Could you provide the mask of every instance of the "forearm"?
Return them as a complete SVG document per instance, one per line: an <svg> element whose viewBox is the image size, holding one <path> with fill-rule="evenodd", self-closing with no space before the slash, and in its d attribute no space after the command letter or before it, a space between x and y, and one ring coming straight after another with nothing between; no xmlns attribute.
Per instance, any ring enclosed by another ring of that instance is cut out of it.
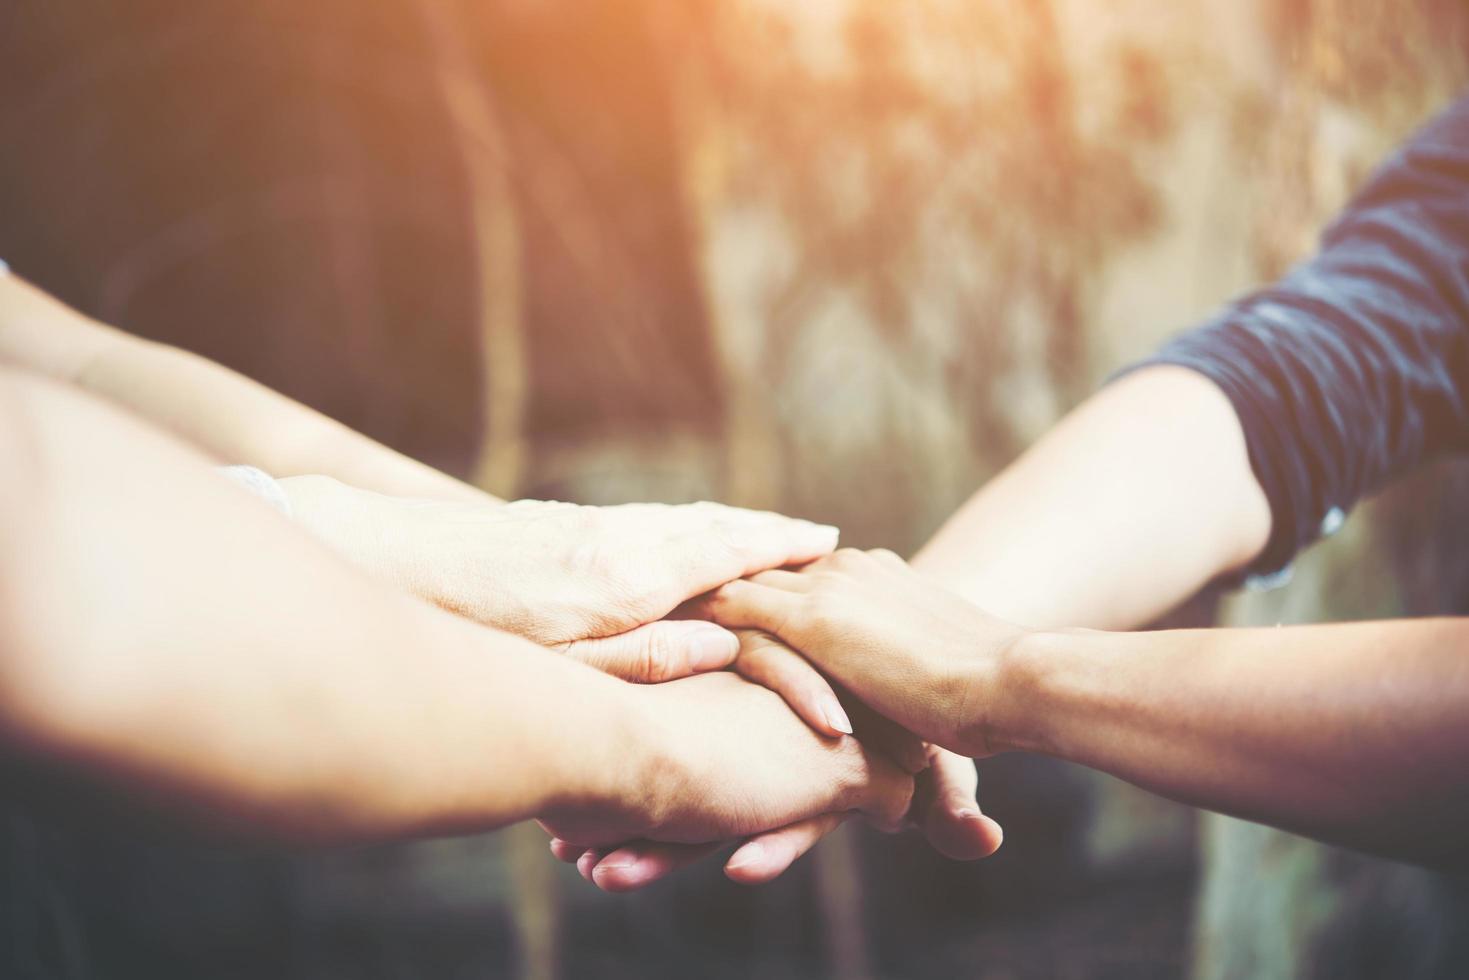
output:
<svg viewBox="0 0 1469 980"><path fill-rule="evenodd" d="M1134 627L1157 617L1190 596L1213 577L1249 562L1269 535L1269 508L1251 471L1238 419L1225 396L1205 378L1184 369L1148 368L1109 386L1068 416L1020 459L975 494L913 559L914 566L982 607L1005 618L1037 626Z"/></svg>
<svg viewBox="0 0 1469 980"><path fill-rule="evenodd" d="M12 752L78 778L205 812L214 823L314 839L353 839L492 828L604 790L625 764L628 686L505 634L485 630L372 583L219 476L192 454L92 400L38 380L0 372L4 499L4 550L0 554L0 729Z"/></svg>
<svg viewBox="0 0 1469 980"><path fill-rule="evenodd" d="M1258 559L1264 571L1278 568L1318 536L1330 517L1433 455L1464 449L1469 423L1464 309L1469 300L1469 100L1461 99L1385 162L1326 231L1319 252L1269 287L1243 297L1165 347L1157 358L1207 374L1218 388L1180 370L1147 368L1111 386L1081 408L962 509L919 558L921 563L984 607L1030 623L1125 628L1151 620L1216 575Z"/></svg>
<svg viewBox="0 0 1469 980"><path fill-rule="evenodd" d="M1463 865L1469 858L1461 833L1469 818L1465 762L1469 755L1469 670L1464 659L1469 620L1420 620L1269 629L1106 633L1079 631L1037 634L1022 642L1011 672L1010 696L995 700L1002 741L1103 770L1169 797L1339 843L1402 858Z"/></svg>
<svg viewBox="0 0 1469 980"><path fill-rule="evenodd" d="M148 342L89 319L13 276L0 276L0 360L83 388L127 409L223 461L256 465L274 475L323 474L362 488L392 495L446 500L493 501L487 494L388 448L311 409L214 362L171 346Z"/></svg>

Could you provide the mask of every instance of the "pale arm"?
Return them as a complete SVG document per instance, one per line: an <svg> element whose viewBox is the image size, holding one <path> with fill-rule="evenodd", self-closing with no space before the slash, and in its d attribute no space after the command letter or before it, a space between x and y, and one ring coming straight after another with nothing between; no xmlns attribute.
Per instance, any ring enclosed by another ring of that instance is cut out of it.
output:
<svg viewBox="0 0 1469 980"><path fill-rule="evenodd" d="M709 504L669 508L651 504L597 509L526 501L506 508L495 498L389 449L240 375L193 354L136 338L86 318L17 278L0 273L0 365L7 361L96 395L174 433L224 463L251 463L279 478L299 524L382 579L455 612L571 654L623 677L654 681L725 666L736 653L735 637L707 624L658 622L680 601L743 573L828 554L836 543L836 529Z"/></svg>
<svg viewBox="0 0 1469 980"><path fill-rule="evenodd" d="M277 477L318 473L364 489L397 496L472 502L496 502L489 495L380 444L331 419L221 365L175 347L143 340L84 316L15 276L0 274L0 363L9 363L79 387L127 409L224 462L252 464Z"/></svg>
<svg viewBox="0 0 1469 980"><path fill-rule="evenodd" d="M1270 530L1270 510L1251 470L1238 417L1224 394L1203 376L1179 367L1156 367L1140 371L1104 389L1055 427L1019 460L983 487L950 519L913 560L913 567L955 592L1009 620L1041 626L1135 627L1162 615L1219 574L1247 563L1262 547ZM932 843L954 858L980 858L1000 846L1000 828L978 811L974 763L949 751L934 749L930 769L919 777L931 802L918 817ZM826 683L796 656L767 647L761 657L740 656L737 669L782 693L817 728L830 691ZM779 872L833 826L827 819L762 837L762 880Z"/></svg>
<svg viewBox="0 0 1469 980"><path fill-rule="evenodd" d="M913 568L1004 619L1039 626L1084 626L1103 629L1135 628L1162 616L1219 575L1246 564L1262 549L1270 531L1270 508L1251 469L1239 420L1226 396L1211 381L1187 369L1166 366L1143 369L1103 389L1064 419L1015 462L975 493L912 559ZM955 816L969 808L975 791L972 762L940 750L928 775L938 805L929 811L930 837L957 837Z"/></svg>
<svg viewBox="0 0 1469 980"><path fill-rule="evenodd" d="M0 752L31 770L66 777L172 814L187 812L212 826L318 842L489 829L536 814L573 833L622 837L655 832L682 840L713 839L834 809L881 811L892 821L907 803L912 780L851 742L823 740L789 714L778 697L725 673L650 687L625 684L528 643L439 611L364 577L259 501L226 482L196 455L103 404L52 383L0 369L0 670Z"/></svg>
<svg viewBox="0 0 1469 980"><path fill-rule="evenodd" d="M912 560L914 567L998 616L1029 625L1126 629L1146 624L1193 595L1212 578L1248 563L1261 550L1270 532L1270 509L1250 467L1240 423L1228 399L1207 378L1186 369L1165 366L1144 369L1102 390L1063 420L1017 461L977 492Z"/></svg>

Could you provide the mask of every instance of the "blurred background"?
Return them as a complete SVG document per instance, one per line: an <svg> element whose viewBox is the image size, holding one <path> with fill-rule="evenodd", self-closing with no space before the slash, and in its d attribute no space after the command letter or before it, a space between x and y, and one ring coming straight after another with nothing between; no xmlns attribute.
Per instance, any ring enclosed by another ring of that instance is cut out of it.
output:
<svg viewBox="0 0 1469 980"><path fill-rule="evenodd" d="M1310 251L1317 231L1380 157L1469 80L1469 7L1460 0L805 0L253 0L3 0L0 16L0 253L20 272L101 320L214 357L405 451L508 496L607 502L712 498L840 523L848 543L912 552L959 502L1115 369ZM539 831L307 857L137 839L99 826L57 826L0 803L0 975L23 977L835 977L1334 977L1468 975L1469 909L1443 879L1169 804L1116 782L1041 759L1003 757L981 764L982 802L1008 829L1002 853L981 865L947 864L918 841L847 828L771 887L735 887L711 863L635 896L602 896L548 856ZM1300 564L1291 587L1265 596L1195 603L1183 617L1259 623L1463 609L1469 594L1469 471L1446 463L1375 502Z"/></svg>

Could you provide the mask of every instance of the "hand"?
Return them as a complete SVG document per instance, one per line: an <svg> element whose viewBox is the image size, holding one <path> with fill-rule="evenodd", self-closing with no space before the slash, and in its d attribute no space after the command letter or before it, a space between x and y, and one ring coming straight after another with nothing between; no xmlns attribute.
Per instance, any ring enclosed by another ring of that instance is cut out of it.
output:
<svg viewBox="0 0 1469 980"><path fill-rule="evenodd" d="M820 557L835 548L837 529L775 515L706 503L683 505L638 504L599 508L552 502L522 501L502 506L391 497L357 489L323 476L283 478L297 520L354 562L448 610L560 650L626 680L653 683L726 666L736 655L739 643L726 631L707 622L659 621L683 601L744 574Z"/></svg>
<svg viewBox="0 0 1469 980"><path fill-rule="evenodd" d="M927 741L965 756L982 757L1006 749L1006 686L1012 684L1011 652L1028 631L993 617L922 576L891 552L843 550L795 571L773 570L722 586L699 603L704 613L721 625L762 629L780 638L871 707Z"/></svg>
<svg viewBox="0 0 1469 980"><path fill-rule="evenodd" d="M590 800L575 798L542 815L542 823L562 847L592 854L591 864L629 840L653 840L679 845L678 853L784 826L822 814L862 813L881 828L896 829L909 809L914 788L912 775L852 737L829 738L812 731L784 705L778 695L729 673L717 673L634 690L640 701L631 738L633 770L609 775L607 792ZM603 886L618 889L611 875Z"/></svg>
<svg viewBox="0 0 1469 980"><path fill-rule="evenodd" d="M915 800L906 822L923 830L935 849L954 860L975 860L991 855L1004 838L1000 826L981 812L976 800L977 778L973 761L919 741L856 702L857 731L864 743L878 749L916 776ZM767 633L740 629L741 650L733 668L744 676L779 693L812 728L836 738L853 728L832 685L805 659ZM609 891L625 891L643 887L715 851L719 844L684 845L637 841L610 852L582 848L554 839L550 846L556 858L576 865L585 879ZM772 881L851 815L846 813L828 813L750 838L725 863L726 875L739 883L754 884Z"/></svg>
<svg viewBox="0 0 1469 980"><path fill-rule="evenodd" d="M953 860L976 860L994 854L1004 838L999 824L981 813L975 801L977 777L972 760L931 747L930 767L915 778L915 796L909 812L909 823L923 830L933 847ZM613 850L584 848L553 837L550 850L560 860L575 864L584 878L608 892L622 892L642 888L718 850L722 844L669 844L640 840ZM851 812L830 812L748 838L724 863L726 876L742 884L762 884L776 879L825 836L852 816Z"/></svg>
<svg viewBox="0 0 1469 980"><path fill-rule="evenodd" d="M1002 843L1003 833L998 823L981 812L977 800L977 774L972 760L932 745L921 745L920 764L914 769L911 760L887 748L889 754L916 773L917 789L909 824L922 830L937 851L954 860L976 860L992 855ZM818 731L844 730L830 721L834 713L841 713L841 703L827 678L802 656L768 633L737 629L742 638L741 651L733 666L738 673L779 693L796 712ZM732 879L751 884L773 880L840 823L827 816L759 836L737 850L726 864L726 871Z"/></svg>

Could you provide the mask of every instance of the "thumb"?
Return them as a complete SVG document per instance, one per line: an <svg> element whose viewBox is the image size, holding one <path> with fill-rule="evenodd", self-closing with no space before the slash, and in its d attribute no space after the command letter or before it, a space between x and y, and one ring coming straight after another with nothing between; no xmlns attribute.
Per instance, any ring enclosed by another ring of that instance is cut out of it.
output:
<svg viewBox="0 0 1469 980"><path fill-rule="evenodd" d="M1003 840L1003 830L997 822L982 813L977 802L978 777L972 760L933 746L931 750L931 767L918 777L919 795L923 805L914 808L928 839L935 849L951 859L969 861L989 856L999 848Z"/></svg>
<svg viewBox="0 0 1469 980"><path fill-rule="evenodd" d="M739 651L739 641L731 632L713 624L699 621L659 621L610 637L572 641L558 647L563 653L618 678L637 683L659 683L695 674L723 669L732 663Z"/></svg>

